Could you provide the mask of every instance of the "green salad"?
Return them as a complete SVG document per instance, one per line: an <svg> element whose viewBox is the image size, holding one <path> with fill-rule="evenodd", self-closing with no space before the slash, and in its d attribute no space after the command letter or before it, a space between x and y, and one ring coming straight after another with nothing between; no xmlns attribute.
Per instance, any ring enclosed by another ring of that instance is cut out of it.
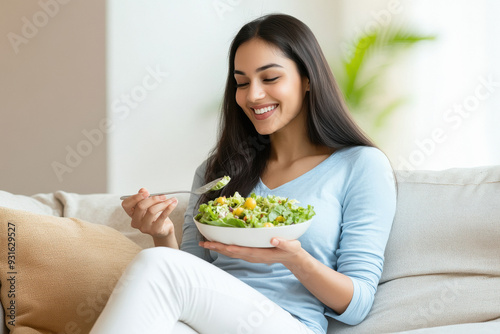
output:
<svg viewBox="0 0 500 334"><path fill-rule="evenodd" d="M216 183L217 184L210 189L212 191L216 191L221 189L227 185L231 179L229 176L224 176L220 181Z"/></svg>
<svg viewBox="0 0 500 334"><path fill-rule="evenodd" d="M224 196L200 205L199 212L194 218L201 223L218 226L229 227L254 228L284 226L302 223L311 219L315 214L312 206L302 207L296 205L297 201L282 197L270 195L266 197L258 196L253 193L247 198L243 197L237 192L232 196L227 198Z"/></svg>

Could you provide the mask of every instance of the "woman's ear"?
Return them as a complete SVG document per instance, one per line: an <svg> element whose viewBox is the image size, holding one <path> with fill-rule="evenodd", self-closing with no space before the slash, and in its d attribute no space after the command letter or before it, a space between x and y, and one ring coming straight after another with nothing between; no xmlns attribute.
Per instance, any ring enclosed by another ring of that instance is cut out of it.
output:
<svg viewBox="0 0 500 334"><path fill-rule="evenodd" d="M308 91L310 91L310 83L309 78L305 77L303 79L303 84L305 85L305 89L306 93Z"/></svg>

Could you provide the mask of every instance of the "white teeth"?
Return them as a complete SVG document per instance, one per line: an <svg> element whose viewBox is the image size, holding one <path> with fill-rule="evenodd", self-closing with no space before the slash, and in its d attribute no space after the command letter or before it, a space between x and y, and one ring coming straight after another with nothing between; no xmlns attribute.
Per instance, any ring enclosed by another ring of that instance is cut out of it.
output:
<svg viewBox="0 0 500 334"><path fill-rule="evenodd" d="M276 105L271 105L273 106L264 107L266 108L257 109L253 109L255 113L260 115L275 109L278 106Z"/></svg>

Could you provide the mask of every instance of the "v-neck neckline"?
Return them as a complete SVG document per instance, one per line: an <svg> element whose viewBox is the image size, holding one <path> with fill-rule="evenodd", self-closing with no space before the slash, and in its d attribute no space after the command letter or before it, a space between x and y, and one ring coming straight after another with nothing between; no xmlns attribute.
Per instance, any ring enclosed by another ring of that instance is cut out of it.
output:
<svg viewBox="0 0 500 334"><path fill-rule="evenodd" d="M324 164L335 156L336 156L339 151L340 150L336 150L325 159L311 169L295 178L280 185L274 188L269 188L262 180L260 176L259 179L259 183L265 190L270 191L274 191L279 190L279 189L289 185L297 180L299 180L304 177L316 170L322 167Z"/></svg>

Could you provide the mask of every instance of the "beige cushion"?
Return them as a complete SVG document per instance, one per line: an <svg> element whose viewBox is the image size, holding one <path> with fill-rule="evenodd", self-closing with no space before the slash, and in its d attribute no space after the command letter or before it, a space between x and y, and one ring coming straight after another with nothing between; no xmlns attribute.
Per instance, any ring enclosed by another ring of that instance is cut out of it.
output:
<svg viewBox="0 0 500 334"><path fill-rule="evenodd" d="M14 320L14 314L8 307L15 301L15 326L7 326L16 333L33 333L88 332L100 313L123 270L141 248L118 232L110 227L90 223L77 219L63 218L4 208L0 208L0 280L2 284L0 298L7 316L6 321ZM15 257L8 258L8 251L15 252Z"/></svg>
<svg viewBox="0 0 500 334"><path fill-rule="evenodd" d="M430 171L398 172L398 202L396 216L387 247L384 270L372 310L362 324L352 327L331 320L330 330L335 333L381 333L402 331L420 328L487 321L500 318L500 166L469 169L455 169L443 171Z"/></svg>

